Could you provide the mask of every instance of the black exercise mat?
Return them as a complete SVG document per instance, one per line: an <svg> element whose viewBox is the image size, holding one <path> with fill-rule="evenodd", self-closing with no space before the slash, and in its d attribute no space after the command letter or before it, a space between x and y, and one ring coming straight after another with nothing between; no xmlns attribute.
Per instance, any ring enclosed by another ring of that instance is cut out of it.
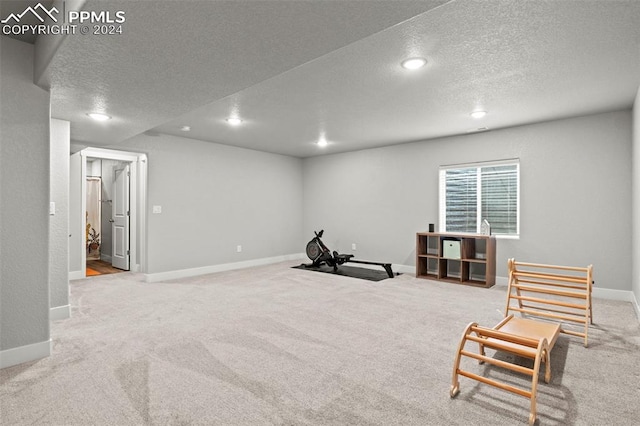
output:
<svg viewBox="0 0 640 426"><path fill-rule="evenodd" d="M336 272L333 268L322 264L320 267L310 266L306 266L303 264L298 266L294 266L295 269L305 269L311 271L327 273L372 281L381 281L390 278L384 269L379 270L341 265ZM394 273L396 276L400 274Z"/></svg>

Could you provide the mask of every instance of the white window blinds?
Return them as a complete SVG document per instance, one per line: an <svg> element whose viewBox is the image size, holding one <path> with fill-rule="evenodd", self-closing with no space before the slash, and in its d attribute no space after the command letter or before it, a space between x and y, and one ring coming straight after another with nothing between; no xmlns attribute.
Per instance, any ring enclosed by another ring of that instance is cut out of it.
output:
<svg viewBox="0 0 640 426"><path fill-rule="evenodd" d="M462 232L479 233L482 222L485 218L490 223L492 234L513 235L518 235L519 231L519 160L508 160L500 162L462 165L440 167L440 227L443 232Z"/></svg>

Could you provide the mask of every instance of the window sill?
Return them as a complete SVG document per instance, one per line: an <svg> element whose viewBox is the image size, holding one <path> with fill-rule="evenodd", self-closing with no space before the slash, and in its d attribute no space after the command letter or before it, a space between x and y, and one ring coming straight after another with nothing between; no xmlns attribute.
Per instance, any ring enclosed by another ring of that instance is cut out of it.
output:
<svg viewBox="0 0 640 426"><path fill-rule="evenodd" d="M496 234L494 235L496 239L515 240L519 240L520 238L519 234L517 235L500 234Z"/></svg>

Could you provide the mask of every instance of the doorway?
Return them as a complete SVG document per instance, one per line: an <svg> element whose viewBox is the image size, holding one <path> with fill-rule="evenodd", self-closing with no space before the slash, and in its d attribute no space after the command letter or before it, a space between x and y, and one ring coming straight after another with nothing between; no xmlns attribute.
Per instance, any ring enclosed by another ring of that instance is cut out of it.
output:
<svg viewBox="0 0 640 426"><path fill-rule="evenodd" d="M86 195L86 230L85 234L86 252L86 276L92 276L117 273L130 270L129 248L130 222L129 218L130 190L130 162L88 157L87 162Z"/></svg>
<svg viewBox="0 0 640 426"><path fill-rule="evenodd" d="M146 268L146 188L147 162L145 154L94 148L87 148L72 155L70 163L70 200L69 213L70 233L69 258L70 280L91 276L124 271L144 272Z"/></svg>

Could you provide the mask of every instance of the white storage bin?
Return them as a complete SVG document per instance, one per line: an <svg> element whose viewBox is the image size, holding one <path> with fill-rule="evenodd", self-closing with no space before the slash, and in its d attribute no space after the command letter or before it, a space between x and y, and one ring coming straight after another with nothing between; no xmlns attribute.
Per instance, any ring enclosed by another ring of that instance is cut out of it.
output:
<svg viewBox="0 0 640 426"><path fill-rule="evenodd" d="M452 240L443 240L443 257L450 259L461 259L461 248L460 241Z"/></svg>

